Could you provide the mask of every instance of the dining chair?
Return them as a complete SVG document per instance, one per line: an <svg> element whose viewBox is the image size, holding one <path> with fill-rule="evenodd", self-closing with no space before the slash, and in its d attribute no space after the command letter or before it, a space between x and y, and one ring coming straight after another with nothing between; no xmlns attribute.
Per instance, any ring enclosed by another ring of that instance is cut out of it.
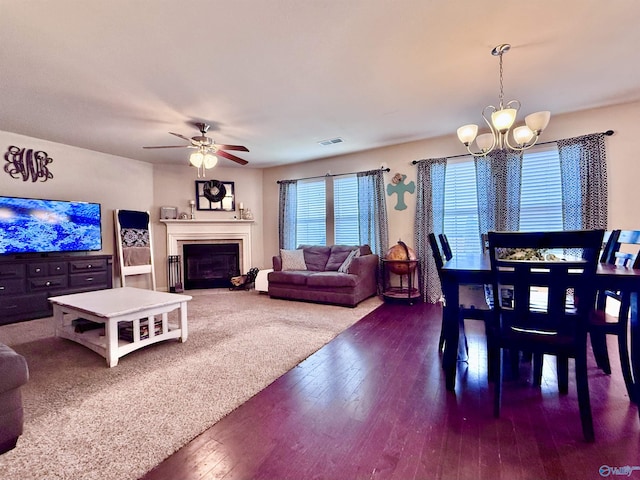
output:
<svg viewBox="0 0 640 480"><path fill-rule="evenodd" d="M631 400L637 401L634 394L632 373L630 363L628 330L630 307L630 291L619 291L603 290L598 292L595 310L590 317L589 332L593 351L597 366L606 374L611 374L611 368L606 339L607 335L615 335L617 339L621 368L627 391ZM612 245L604 246L601 262L632 268L640 268L640 230L614 230L611 234L608 242Z"/></svg>
<svg viewBox="0 0 640 480"><path fill-rule="evenodd" d="M447 261L451 259L453 257L452 250L449 243L447 236L443 233L442 233L438 235L444 257Z"/></svg>
<svg viewBox="0 0 640 480"><path fill-rule="evenodd" d="M482 320L485 324L485 334L487 341L487 371L489 379L493 379L494 367L496 362L495 355L491 354L494 351L492 338L493 324L492 326L493 316L490 312L490 307L486 300L485 295L484 285L467 285L463 284L459 286L459 293L460 305L458 306L460 330L461 333L460 338L464 340L464 354L468 357L468 341L465 333L464 320L469 319ZM437 237L434 233L430 233L428 236L434 260L439 277L442 281L441 271L444 264L443 253ZM441 352L445 343L444 334L444 326L442 324L438 347ZM462 352L459 351L459 357ZM454 257L452 255L449 260Z"/></svg>
<svg viewBox="0 0 640 480"><path fill-rule="evenodd" d="M587 335L589 315L596 301L595 274L604 231L600 230L579 231L541 232L526 233L520 232L489 232L488 236L494 300L494 313L497 325L494 338L499 353L494 390L494 416L499 418L501 408L504 358L506 349L533 352L534 355L556 355L559 390L564 394L568 389L568 358L575 358L575 377L583 435L586 441L594 442L594 433L587 373ZM514 260L504 253L514 249L530 249L543 253L542 259ZM540 309L540 292L546 292L546 305ZM567 251L580 253L580 259L562 255ZM536 301L532 303L532 296L537 296Z"/></svg>

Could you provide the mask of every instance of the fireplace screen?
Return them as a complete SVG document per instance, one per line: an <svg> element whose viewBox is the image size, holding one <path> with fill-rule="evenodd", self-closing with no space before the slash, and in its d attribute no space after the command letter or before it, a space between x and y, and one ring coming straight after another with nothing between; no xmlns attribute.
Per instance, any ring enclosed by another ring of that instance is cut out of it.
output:
<svg viewBox="0 0 640 480"><path fill-rule="evenodd" d="M230 279L240 274L239 255L239 244L187 244L183 245L185 277L184 284L184 289L219 288L227 288L232 286Z"/></svg>

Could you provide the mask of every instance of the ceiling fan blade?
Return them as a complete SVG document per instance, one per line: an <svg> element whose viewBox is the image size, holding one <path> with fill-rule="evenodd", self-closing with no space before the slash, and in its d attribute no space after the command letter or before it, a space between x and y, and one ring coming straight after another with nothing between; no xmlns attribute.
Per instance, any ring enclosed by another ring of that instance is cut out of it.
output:
<svg viewBox="0 0 640 480"><path fill-rule="evenodd" d="M186 148L190 147L186 145L182 145L180 146L144 146L141 148L146 149L154 149L173 148Z"/></svg>
<svg viewBox="0 0 640 480"><path fill-rule="evenodd" d="M191 143L192 142L191 138L189 138L183 135L176 133L172 132L168 132L171 134L178 137L183 139Z"/></svg>
<svg viewBox="0 0 640 480"><path fill-rule="evenodd" d="M215 155L224 157L235 162L239 164L244 165L248 164L248 161L247 161L236 156L228 153L221 150L218 150L215 154Z"/></svg>
<svg viewBox="0 0 640 480"><path fill-rule="evenodd" d="M215 147L216 147L220 149L227 150L234 150L239 151L250 152L249 151L245 146L235 145L217 144L216 142Z"/></svg>

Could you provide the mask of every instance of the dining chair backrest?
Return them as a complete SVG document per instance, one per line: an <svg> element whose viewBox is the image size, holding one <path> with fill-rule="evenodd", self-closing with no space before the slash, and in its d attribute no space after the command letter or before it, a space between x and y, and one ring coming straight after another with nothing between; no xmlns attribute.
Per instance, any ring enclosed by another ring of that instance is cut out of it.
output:
<svg viewBox="0 0 640 480"><path fill-rule="evenodd" d="M447 238L446 234L442 233L443 234L439 234L439 237L440 243L444 257L448 262L449 259L450 261L453 256L451 248Z"/></svg>
<svg viewBox="0 0 640 480"><path fill-rule="evenodd" d="M436 235L433 233L429 233L428 236L435 264L439 274L444 264L440 247Z"/></svg>
<svg viewBox="0 0 640 480"><path fill-rule="evenodd" d="M607 263L633 268L640 268L640 259L638 254L638 250L640 247L640 230L619 230L616 241Z"/></svg>
<svg viewBox="0 0 640 480"><path fill-rule="evenodd" d="M600 263L616 263L611 261L614 255L616 248L619 248L618 240L621 230L612 230L604 233L603 240L603 244L600 259Z"/></svg>
<svg viewBox="0 0 640 480"><path fill-rule="evenodd" d="M481 237L481 242L482 252L484 253L488 252L488 246L489 248L488 241L488 234L486 233L482 233L480 237Z"/></svg>
<svg viewBox="0 0 640 480"><path fill-rule="evenodd" d="M489 232L489 251L493 281L494 307L502 329L520 332L533 332L532 335L568 337L578 334L574 341L581 342L586 333L588 314L595 301L595 292L594 282L598 257L602 244L603 230L598 230L584 231L544 232L525 233L519 232ZM545 260L514 260L509 256L505 256L505 252L526 250L546 253ZM582 258L558 260L559 251L582 251ZM532 291L537 298L540 290L546 291L546 308L530 308L534 304L539 304L539 297L532 303ZM575 302L571 297L573 293L576 298ZM569 304L576 308L567 308Z"/></svg>
<svg viewBox="0 0 640 480"><path fill-rule="evenodd" d="M541 376L542 358L545 354L556 355L556 360L559 390L565 394L568 389L568 358L574 358L576 385L584 440L594 441L594 430L589 395L587 364L587 334L589 326L589 315L593 308L596 296L595 276L603 240L604 230L579 231L539 232L489 232L488 237L494 300L494 309L496 326L495 341L502 357L505 351L532 352L534 361L534 377L537 385ZM498 362L494 390L494 416L500 417L502 386L502 359ZM542 290L546 295L546 308L532 307L532 293L537 296ZM577 253L579 258L569 257Z"/></svg>

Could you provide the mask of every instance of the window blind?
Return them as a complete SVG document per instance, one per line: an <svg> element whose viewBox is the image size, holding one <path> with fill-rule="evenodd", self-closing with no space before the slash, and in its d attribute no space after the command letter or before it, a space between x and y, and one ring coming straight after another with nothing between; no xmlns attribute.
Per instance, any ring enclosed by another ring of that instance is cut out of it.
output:
<svg viewBox="0 0 640 480"><path fill-rule="evenodd" d="M299 181L297 187L297 216L296 239L298 245L304 244L309 245L326 245L326 198L325 179L309 181Z"/></svg>
<svg viewBox="0 0 640 480"><path fill-rule="evenodd" d="M479 232L479 227L476 178L474 160L469 158L458 160L450 160L447 164L445 178L444 223L444 233L446 234L454 254L477 253L481 251L481 244Z"/></svg>
<svg viewBox="0 0 640 480"><path fill-rule="evenodd" d="M520 226L520 231L547 231L563 229L562 212L562 193L560 163L557 147L553 146L526 152L523 157L521 189Z"/></svg>
<svg viewBox="0 0 640 480"><path fill-rule="evenodd" d="M334 228L335 244L342 245L359 245L358 190L358 184L356 176L345 176L333 178L334 196Z"/></svg>

